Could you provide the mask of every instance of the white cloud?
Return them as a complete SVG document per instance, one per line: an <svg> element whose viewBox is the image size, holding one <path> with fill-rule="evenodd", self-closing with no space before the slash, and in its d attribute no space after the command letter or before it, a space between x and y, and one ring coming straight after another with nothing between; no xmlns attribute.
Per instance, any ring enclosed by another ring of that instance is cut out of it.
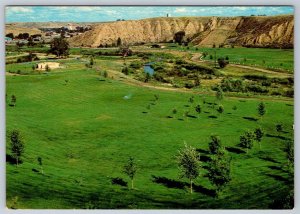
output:
<svg viewBox="0 0 300 214"><path fill-rule="evenodd" d="M13 6L9 7L6 8L7 12L12 13L32 13L33 11L34 10L30 7L26 7L14 6L12 7Z"/></svg>
<svg viewBox="0 0 300 214"><path fill-rule="evenodd" d="M177 8L176 7L175 12L180 13L182 13L187 12L186 8Z"/></svg>

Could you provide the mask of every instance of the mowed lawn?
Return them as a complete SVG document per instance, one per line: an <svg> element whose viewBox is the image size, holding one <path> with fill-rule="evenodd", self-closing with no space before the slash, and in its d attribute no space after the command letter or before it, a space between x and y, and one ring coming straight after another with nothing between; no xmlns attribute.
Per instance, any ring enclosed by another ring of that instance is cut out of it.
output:
<svg viewBox="0 0 300 214"><path fill-rule="evenodd" d="M7 76L6 85L8 103L12 94L17 97L16 107L7 106L6 115L7 132L17 128L24 137L25 151L22 164L17 167L7 161L7 205L14 203L16 208L194 208L269 208L274 201L284 197L293 186L292 178L286 170L287 161L284 150L285 145L289 139L293 139L293 101L265 100L267 114L260 120L254 121L257 116L257 105L262 100L254 99L224 98L223 103L225 111L220 115L207 103L214 102L216 98L202 95L194 95L195 100L193 104L187 102L193 94L162 91L129 85L114 80L101 78L94 70L79 70L28 76ZM232 157L231 168L232 181L228 184L219 198L212 197L214 188L206 176L206 163L204 158L199 178L195 182L195 192L191 195L188 190L188 180L179 178L179 174L175 159L178 150L184 146L184 142L198 149L202 157L206 157L211 134L219 135L224 146L229 147L228 155ZM239 136L247 130L252 130L261 125L265 132L261 148L256 144L246 155L238 145ZM121 178L129 183L130 179L121 172L130 155L137 161L138 169L134 182L136 188L132 191L126 187L112 183L113 178ZM275 126L278 122L283 124L284 132L277 134ZM38 157L42 157L44 174L39 173ZM202 113L198 116L191 106L201 105ZM184 119L183 114L188 108L191 115L199 118L188 117ZM177 114L171 119L173 107L177 109ZM7 141L7 154L10 154L9 141ZM154 101L154 94L159 95L159 99ZM207 104L202 104L204 98ZM234 105L237 109L233 110Z"/></svg>
<svg viewBox="0 0 300 214"><path fill-rule="evenodd" d="M217 48L198 47L197 49L193 47L188 48L183 46L184 47L180 47L170 48L171 49L181 50L183 51L207 53L207 56L203 60L209 60L214 62L215 50L217 59L222 57L224 58L228 57L230 63L246 65L251 66L264 68L274 70L279 70L284 71L290 73L294 73L294 49L280 49L258 48L251 48L239 47L231 48L229 47L225 48L221 48L215 47ZM211 54L212 58L209 58Z"/></svg>

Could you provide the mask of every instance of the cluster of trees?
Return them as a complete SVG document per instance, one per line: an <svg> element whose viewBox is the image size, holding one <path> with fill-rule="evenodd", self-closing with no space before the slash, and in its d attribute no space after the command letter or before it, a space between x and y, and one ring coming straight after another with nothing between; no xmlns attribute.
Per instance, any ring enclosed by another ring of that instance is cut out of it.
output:
<svg viewBox="0 0 300 214"><path fill-rule="evenodd" d="M58 37L60 38L54 38L50 44L50 48L49 53L55 54L58 58L65 57L67 57L69 54L69 43L62 37Z"/></svg>

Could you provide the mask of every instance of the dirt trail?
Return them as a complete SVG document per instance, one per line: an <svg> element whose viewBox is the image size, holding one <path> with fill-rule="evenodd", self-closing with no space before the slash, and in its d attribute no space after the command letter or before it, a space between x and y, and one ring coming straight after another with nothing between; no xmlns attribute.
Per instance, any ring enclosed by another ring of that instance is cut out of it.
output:
<svg viewBox="0 0 300 214"><path fill-rule="evenodd" d="M243 65L235 64L230 64L227 66L232 67L237 67L251 70L255 71L259 71L265 73L279 75L283 77L293 77L293 74L278 72L262 68L255 67ZM194 62L199 62L199 63L207 61L208 63L208 60L204 60L202 59L203 55L200 53L194 53L190 60Z"/></svg>
<svg viewBox="0 0 300 214"><path fill-rule="evenodd" d="M285 73L277 72L261 68L254 67L243 65L235 64L231 64L228 66L243 68L251 70L259 71L264 73L275 74L283 76L292 77L293 77L293 74Z"/></svg>

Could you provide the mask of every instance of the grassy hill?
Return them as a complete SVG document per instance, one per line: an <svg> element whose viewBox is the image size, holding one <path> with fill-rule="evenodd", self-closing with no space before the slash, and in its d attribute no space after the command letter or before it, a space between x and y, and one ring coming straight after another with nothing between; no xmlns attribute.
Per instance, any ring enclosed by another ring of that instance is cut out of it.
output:
<svg viewBox="0 0 300 214"><path fill-rule="evenodd" d="M284 150L286 143L293 138L293 100L254 98L245 99L227 97L221 102L225 110L222 114L217 113L210 103L216 101L214 96L194 94L194 104L188 103L191 93L170 92L129 85L113 79L100 77L98 71L84 68L84 64L79 65L72 61L66 61L67 67L57 72L53 71L48 74L7 76L6 82L7 104L13 94L18 98L15 108L7 105L6 120L7 130L18 129L24 137L25 151L22 164L17 167L9 161L10 151L7 142L7 207L22 208L123 208L127 209L138 208L222 208L265 209L281 203L293 186L293 178L286 169L287 161ZM212 134L219 135L223 144L227 149L228 155L232 157L231 166L232 180L217 200L214 196L214 188L206 176L207 171L208 145ZM180 179L175 157L184 142L196 148L201 156L202 166L200 176L195 182L195 194L188 194L188 180ZM257 144L247 153L238 146L239 136L247 130L252 130L259 126L265 129L261 150ZM133 156L137 161L138 169L135 181L135 189L131 190L126 186L114 183L119 178L129 183L129 179L121 172L129 156ZM262 119L258 119L257 106L262 100L266 105L266 114ZM283 123L284 132L277 133L275 127L276 123ZM202 113L198 115L194 110L196 103L202 106ZM43 159L43 175L37 160L38 156ZM184 112L189 110L190 117L183 117ZM178 109L176 115L171 114L174 108ZM160 96L158 100L153 99L155 94Z"/></svg>

